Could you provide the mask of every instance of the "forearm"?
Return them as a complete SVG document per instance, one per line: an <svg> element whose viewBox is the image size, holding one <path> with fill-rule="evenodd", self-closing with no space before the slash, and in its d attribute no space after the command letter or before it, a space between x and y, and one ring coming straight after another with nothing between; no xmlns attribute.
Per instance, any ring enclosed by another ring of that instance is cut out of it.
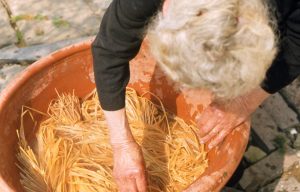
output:
<svg viewBox="0 0 300 192"><path fill-rule="evenodd" d="M245 101L245 104L248 110L254 112L261 103L267 98L271 95L272 94L270 94L260 87L259 87L255 89L243 96L242 95L242 100Z"/></svg>
<svg viewBox="0 0 300 192"><path fill-rule="evenodd" d="M110 135L110 141L112 145L126 144L126 143L130 142L134 142L134 139L129 126L126 114L125 108L122 108L122 109L115 111L105 111L104 109L104 114L107 122Z"/></svg>
<svg viewBox="0 0 300 192"><path fill-rule="evenodd" d="M147 184L145 164L140 146L136 143L133 137L128 124L125 108L114 111L104 111L110 134L110 140L112 148L113 154L113 175L118 186L120 191L133 191L146 192Z"/></svg>
<svg viewBox="0 0 300 192"><path fill-rule="evenodd" d="M106 12L102 20L100 29L95 40L92 45L93 62L96 85L100 100L101 105L104 110L111 111L115 111L125 107L125 89L129 80L129 61L138 53L143 37L144 28L149 20L158 9L161 2L161 0L113 0Z"/></svg>

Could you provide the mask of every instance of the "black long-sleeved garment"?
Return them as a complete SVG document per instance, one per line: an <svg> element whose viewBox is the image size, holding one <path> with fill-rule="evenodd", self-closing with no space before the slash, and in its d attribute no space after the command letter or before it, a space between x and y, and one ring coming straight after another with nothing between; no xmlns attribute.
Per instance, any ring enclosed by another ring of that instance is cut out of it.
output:
<svg viewBox="0 0 300 192"><path fill-rule="evenodd" d="M98 35L92 45L92 50L94 62L94 68L97 90L100 96L100 102L103 109L110 111L121 109L125 106L125 89L128 83L130 75L129 72L129 61L136 56L138 52L143 39L143 32L148 20L156 13L161 6L163 0L113 0L106 12L103 18ZM277 16L280 38L280 48L279 53L267 73L266 77L261 86L264 90L270 93L274 93L290 83L300 74L300 0L270 0L277 11Z"/></svg>

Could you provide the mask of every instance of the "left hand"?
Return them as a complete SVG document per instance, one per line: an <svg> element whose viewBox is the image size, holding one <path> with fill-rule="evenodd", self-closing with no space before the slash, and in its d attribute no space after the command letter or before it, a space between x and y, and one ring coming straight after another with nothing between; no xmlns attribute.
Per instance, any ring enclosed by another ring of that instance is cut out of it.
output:
<svg viewBox="0 0 300 192"><path fill-rule="evenodd" d="M208 145L208 150L213 148L223 141L225 137L241 124L247 120L250 116L257 108L269 95L269 94L262 89L258 88L245 95L237 97L225 105L216 104L214 103L207 107L203 112L198 120L196 120L199 128L200 143L206 143L210 141Z"/></svg>

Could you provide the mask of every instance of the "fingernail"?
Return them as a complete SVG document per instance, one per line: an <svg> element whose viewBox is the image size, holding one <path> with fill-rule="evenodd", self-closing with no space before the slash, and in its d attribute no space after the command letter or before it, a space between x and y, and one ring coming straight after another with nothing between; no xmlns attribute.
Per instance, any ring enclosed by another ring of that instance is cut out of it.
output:
<svg viewBox="0 0 300 192"><path fill-rule="evenodd" d="M200 144L204 144L205 142L202 140L200 140Z"/></svg>

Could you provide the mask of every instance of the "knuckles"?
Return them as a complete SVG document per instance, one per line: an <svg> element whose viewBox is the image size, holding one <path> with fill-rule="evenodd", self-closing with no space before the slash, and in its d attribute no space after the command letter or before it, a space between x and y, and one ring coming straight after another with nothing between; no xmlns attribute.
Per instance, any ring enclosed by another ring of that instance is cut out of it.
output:
<svg viewBox="0 0 300 192"><path fill-rule="evenodd" d="M113 173L113 177L116 179L120 180L124 179L128 179L140 177L143 177L145 173L143 168L141 166L140 168L128 170L123 171L117 170L114 169Z"/></svg>

